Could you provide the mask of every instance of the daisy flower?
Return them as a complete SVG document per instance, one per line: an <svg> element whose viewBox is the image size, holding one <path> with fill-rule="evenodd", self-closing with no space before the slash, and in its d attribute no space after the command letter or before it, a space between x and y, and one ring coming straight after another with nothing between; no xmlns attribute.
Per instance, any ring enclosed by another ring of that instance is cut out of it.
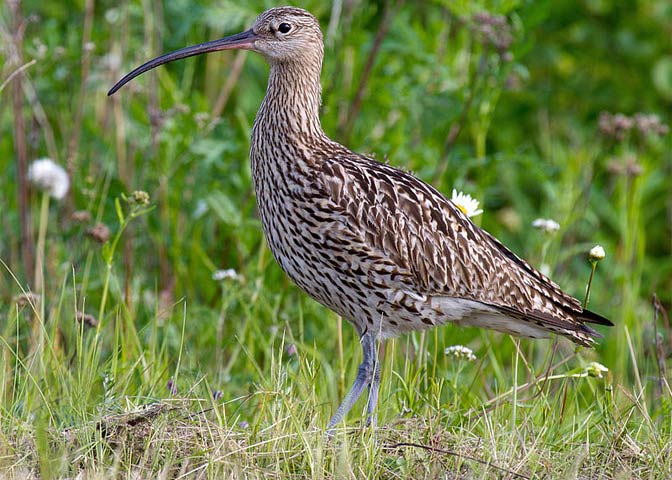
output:
<svg viewBox="0 0 672 480"><path fill-rule="evenodd" d="M556 233L560 228L559 223L551 219L536 218L532 223L532 226L543 231L548 234Z"/></svg>
<svg viewBox="0 0 672 480"><path fill-rule="evenodd" d="M212 275L212 279L216 281L222 281L228 279L236 280L240 280L243 278L233 269L222 269L214 271Z"/></svg>
<svg viewBox="0 0 672 480"><path fill-rule="evenodd" d="M460 190L459 194L456 189L452 189L452 195L451 200L463 213L469 217L473 217L482 214L483 210L478 208L479 206L479 201L473 198L469 195L462 192Z"/></svg>

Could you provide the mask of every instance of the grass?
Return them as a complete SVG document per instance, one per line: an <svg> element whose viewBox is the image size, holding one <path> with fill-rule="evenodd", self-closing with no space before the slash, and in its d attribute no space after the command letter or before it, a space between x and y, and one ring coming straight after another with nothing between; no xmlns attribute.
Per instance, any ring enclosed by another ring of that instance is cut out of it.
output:
<svg viewBox="0 0 672 480"><path fill-rule="evenodd" d="M629 388L615 381L611 372L604 379L581 375L582 369L569 370L569 366L583 363L588 352L577 354L560 344L558 355L566 365L545 369L543 360L538 371L529 363L551 346L549 342L521 343L484 334L473 342L480 358L472 363L443 355L443 331L389 341L384 350L381 410L382 427L374 432L356 427L364 406L353 413L349 427L328 442L322 430L345 386L334 362L314 345L296 340L298 354L286 348L293 331L289 323L269 338L259 331L252 316L240 319L251 327L237 338L238 347L226 351L235 366L229 370L203 364L195 338L204 332L187 333L196 317L182 303L169 323L161 322L159 311L151 324L141 331L118 315L116 324L86 329L83 325L59 336L57 327L36 336L28 321L40 315L29 307L19 310L2 336L17 343L4 343L5 363L2 380L4 404L2 468L6 475L19 479L29 474L51 479L75 475L91 478L115 476L219 478L223 476L270 477L370 476L432 478L452 472L458 477L611 477L664 478L669 471L670 442L660 434L669 431L669 415L652 412L647 390ZM348 329L344 333L345 378L353 378L359 353ZM508 360L492 348L498 341L515 347ZM68 305L54 306L53 318L67 318ZM68 349L55 340L62 337L75 339ZM176 386L171 394L166 378ZM30 346L31 338L42 339Z"/></svg>
<svg viewBox="0 0 672 480"><path fill-rule="evenodd" d="M491 13L506 15L511 40L508 50L497 50L483 40L474 12L486 9L480 3L440 5L302 2L319 16L327 36L323 117L325 129L356 150L377 154L433 183L447 194L455 186L481 199L485 213L475 220L581 300L592 268L585 255L598 242L608 252L593 276L589 307L615 321L596 350L577 350L566 340L519 340L490 332L448 326L391 340L381 347L382 377L378 429L363 429L366 401L360 400L332 441L324 437L324 428L354 378L362 353L350 324L307 298L281 273L265 243L256 213L247 157L252 118L266 87L266 66L255 55L213 55L155 71L109 100L104 93L127 69L158 53L240 30L268 5L261 1L189 5L149 1L106 8L90 0L81 4L0 5L0 36L22 55L0 49L0 165L8 174L0 178L0 474L8 478L661 478L672 476L672 392L669 386L671 335L667 313L672 303L672 257L669 180L672 176L671 135L642 135L633 128L620 138L599 133L599 111L662 111L667 99L647 71L664 56L668 31L658 8L583 12L583 3L572 9L540 2L490 6ZM72 188L61 202L21 181L21 167L46 154L68 169ZM536 217L556 219L561 229L550 236L529 226ZM472 361L443 353L451 345L467 345L477 357ZM43 17L40 23L29 21L22 39L16 29L32 12ZM592 361L609 367L603 377L593 376ZM233 269L236 275L213 281L219 269Z"/></svg>

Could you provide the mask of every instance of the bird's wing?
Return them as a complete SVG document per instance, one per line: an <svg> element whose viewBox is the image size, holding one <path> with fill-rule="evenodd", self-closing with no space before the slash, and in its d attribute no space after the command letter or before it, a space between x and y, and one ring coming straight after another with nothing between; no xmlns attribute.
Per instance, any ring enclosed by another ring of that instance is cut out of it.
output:
<svg viewBox="0 0 672 480"><path fill-rule="evenodd" d="M583 310L579 301L561 290L559 286L509 250L491 235L474 224L450 201L434 188L410 174L362 156L353 159L351 155L328 159L322 163L322 178L333 208L340 212L343 226L340 233L351 243L358 242L352 253L385 260L388 282L430 296L439 295L473 300L494 307L511 316L533 321L539 326L563 333L582 331L589 337L595 334L584 322L611 324L597 314ZM578 339L579 343L586 343L585 339ZM391 264L395 272L389 272Z"/></svg>

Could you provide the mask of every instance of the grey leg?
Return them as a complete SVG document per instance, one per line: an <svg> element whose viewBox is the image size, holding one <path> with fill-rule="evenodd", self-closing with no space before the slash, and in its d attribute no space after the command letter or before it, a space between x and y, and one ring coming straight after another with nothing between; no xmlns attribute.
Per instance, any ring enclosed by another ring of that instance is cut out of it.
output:
<svg viewBox="0 0 672 480"><path fill-rule="evenodd" d="M369 387L369 394L367 410L368 414L367 421L367 426L371 426L375 428L377 425L377 418L376 409L380 383L381 367L377 355L377 349L374 343L375 361L375 368L373 377Z"/></svg>
<svg viewBox="0 0 672 480"><path fill-rule="evenodd" d="M370 332L366 332L361 338L361 342L363 350L363 360L359 367L356 379L354 383L328 424L327 433L329 435L333 434L334 427L341 422L361 395L365 387L370 387L370 394L368 406L370 418L377 401L379 380L380 374L377 359L377 353L375 335Z"/></svg>

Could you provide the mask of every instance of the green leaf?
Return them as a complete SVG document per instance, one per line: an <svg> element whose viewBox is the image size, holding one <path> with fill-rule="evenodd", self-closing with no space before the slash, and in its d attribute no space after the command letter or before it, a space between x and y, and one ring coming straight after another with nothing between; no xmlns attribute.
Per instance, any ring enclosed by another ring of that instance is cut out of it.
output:
<svg viewBox="0 0 672 480"><path fill-rule="evenodd" d="M220 192L215 192L207 197L206 202L219 219L226 224L233 227L237 227L241 225L242 219L240 210L228 196Z"/></svg>
<svg viewBox="0 0 672 480"><path fill-rule="evenodd" d="M657 61L652 70L652 78L654 86L659 93L668 100L672 101L672 56L668 55L661 58Z"/></svg>

